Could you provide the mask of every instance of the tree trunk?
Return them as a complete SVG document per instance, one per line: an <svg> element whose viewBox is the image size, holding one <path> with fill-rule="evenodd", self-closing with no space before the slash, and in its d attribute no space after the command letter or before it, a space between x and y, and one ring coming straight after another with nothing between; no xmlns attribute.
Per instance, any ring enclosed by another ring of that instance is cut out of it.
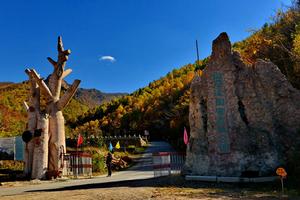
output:
<svg viewBox="0 0 300 200"><path fill-rule="evenodd" d="M37 126L37 130L41 130L41 136L35 137L34 137L33 141L34 145L33 160L32 173L31 178L34 179L44 179L46 178L46 174L48 167L48 143L49 139L48 132L48 124L49 122L47 114L39 114Z"/></svg>
<svg viewBox="0 0 300 200"><path fill-rule="evenodd" d="M62 172L63 170L63 154L67 152L65 152L66 148L65 135L64 122L64 118L62 114L62 111L57 111L57 109L53 106L54 107L52 112L51 113L49 122L49 133L50 137L49 142L49 171L53 171Z"/></svg>
<svg viewBox="0 0 300 200"><path fill-rule="evenodd" d="M25 101L24 103L25 107L28 114L28 123L27 128L31 133L33 135L37 125L37 118L39 110L40 104L40 92L39 87L36 82L32 77L30 74L30 71L26 70L27 75L28 74L30 81L31 84L29 102L29 107ZM25 165L24 170L24 174L29 177L31 176L32 168L33 156L34 148L34 144L33 140L30 140L30 141L26 143L25 148L24 157Z"/></svg>

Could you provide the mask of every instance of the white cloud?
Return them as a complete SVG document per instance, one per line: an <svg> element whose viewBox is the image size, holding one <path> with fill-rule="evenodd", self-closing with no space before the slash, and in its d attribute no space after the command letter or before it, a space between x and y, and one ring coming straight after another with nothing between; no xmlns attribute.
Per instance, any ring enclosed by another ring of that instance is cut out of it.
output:
<svg viewBox="0 0 300 200"><path fill-rule="evenodd" d="M112 62L112 63L116 61L116 59L112 56L101 56L99 60L102 61L107 61Z"/></svg>

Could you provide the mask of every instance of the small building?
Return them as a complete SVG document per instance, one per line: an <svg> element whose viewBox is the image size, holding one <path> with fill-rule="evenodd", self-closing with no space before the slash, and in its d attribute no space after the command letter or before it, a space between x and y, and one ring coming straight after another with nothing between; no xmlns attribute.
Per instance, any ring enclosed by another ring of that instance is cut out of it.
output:
<svg viewBox="0 0 300 200"><path fill-rule="evenodd" d="M0 161L1 160L9 158L10 159L22 161L24 160L24 146L25 146L21 136L16 136L18 137L10 137L0 138ZM7 155L5 157L3 156L3 159L1 155Z"/></svg>

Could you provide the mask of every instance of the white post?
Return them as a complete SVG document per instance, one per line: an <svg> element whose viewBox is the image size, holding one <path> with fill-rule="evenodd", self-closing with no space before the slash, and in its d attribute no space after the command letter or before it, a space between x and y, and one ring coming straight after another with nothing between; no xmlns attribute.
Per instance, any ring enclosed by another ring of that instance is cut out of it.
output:
<svg viewBox="0 0 300 200"><path fill-rule="evenodd" d="M168 157L169 171L168 172L170 176L171 174L171 154L169 154Z"/></svg>
<svg viewBox="0 0 300 200"><path fill-rule="evenodd" d="M283 177L281 177L281 181L282 191L282 197L284 194L284 190Z"/></svg>
<svg viewBox="0 0 300 200"><path fill-rule="evenodd" d="M76 148L76 178L78 178L78 148Z"/></svg>
<svg viewBox="0 0 300 200"><path fill-rule="evenodd" d="M16 137L14 137L14 160L16 160Z"/></svg>

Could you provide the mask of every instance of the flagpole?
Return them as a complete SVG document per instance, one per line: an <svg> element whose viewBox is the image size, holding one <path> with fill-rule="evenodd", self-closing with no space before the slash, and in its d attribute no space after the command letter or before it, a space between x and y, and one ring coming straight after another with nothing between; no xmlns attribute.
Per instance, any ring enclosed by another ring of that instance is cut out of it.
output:
<svg viewBox="0 0 300 200"><path fill-rule="evenodd" d="M76 152L76 166L77 164L76 168L75 172L76 170L76 179L79 173L79 157L78 159L79 155L78 148L83 142L83 138L79 132L79 134L77 139Z"/></svg>
<svg viewBox="0 0 300 200"><path fill-rule="evenodd" d="M76 170L75 177L78 178L78 144L76 147Z"/></svg>
<svg viewBox="0 0 300 200"><path fill-rule="evenodd" d="M199 66L199 56L198 43L196 39L196 50L197 56L196 67Z"/></svg>

